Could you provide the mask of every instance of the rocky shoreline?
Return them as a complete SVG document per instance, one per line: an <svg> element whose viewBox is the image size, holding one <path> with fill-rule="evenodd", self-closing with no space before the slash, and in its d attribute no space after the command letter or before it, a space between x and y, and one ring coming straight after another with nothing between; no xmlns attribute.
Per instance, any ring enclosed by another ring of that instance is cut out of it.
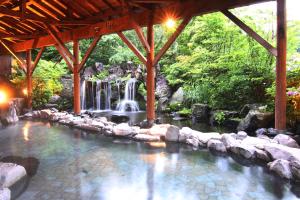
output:
<svg viewBox="0 0 300 200"><path fill-rule="evenodd" d="M137 141L152 142L171 142L184 143L192 146L195 150L203 148L206 148L213 152L217 152L221 154L236 156L246 159L251 162L260 161L264 162L269 169L282 178L296 182L300 182L300 147L294 139L287 135L279 134L272 139L265 135L261 135L257 137L248 136L246 132L242 131L235 133L226 133L222 134L215 132L205 133L191 129L187 127L180 128L176 126L168 124L158 124L146 129L136 126L131 126L126 123L117 124L109 121L104 117L96 118L92 118L88 115L76 116L67 112L59 112L55 109L46 109L27 113L21 118L28 119L32 119L45 120L88 131L113 137L123 137ZM0 185L0 198L7 200L9 196L8 186L4 184ZM15 182L27 174L22 170L18 170L21 172L14 175L20 178L15 178L13 182ZM0 163L0 166L14 166L10 170L17 168L23 169L22 167L14 164ZM5 177L4 180L10 180L10 177Z"/></svg>
<svg viewBox="0 0 300 200"><path fill-rule="evenodd" d="M187 127L180 128L169 124L161 124L155 125L148 129L141 128L137 126L131 126L126 123L117 124L109 121L104 117L96 118L91 118L87 115L75 116L66 112L58 112L55 110L46 109L48 110L33 111L24 115L25 118L42 119L77 128L88 131L92 131L107 136L115 136L124 137L138 141L145 141L152 142L156 141L177 142L192 145L195 149L204 148L208 148L209 150L225 154L227 153L236 155L251 161L259 160L265 162L270 170L274 172L282 178L296 181L300 181L300 147L296 141L288 135L280 134L277 135L273 138L263 135L256 137L248 136L246 132L242 131L235 133L226 133L222 134L214 132L208 133L201 133L203 132L193 130Z"/></svg>

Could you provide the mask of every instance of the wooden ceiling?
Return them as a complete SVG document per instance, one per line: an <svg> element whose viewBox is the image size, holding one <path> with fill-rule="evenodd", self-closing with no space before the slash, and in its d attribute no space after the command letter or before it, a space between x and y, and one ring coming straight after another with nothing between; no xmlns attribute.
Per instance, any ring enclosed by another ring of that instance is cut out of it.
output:
<svg viewBox="0 0 300 200"><path fill-rule="evenodd" d="M272 0L0 0L0 40L4 41L8 45L16 52L24 51L28 49L37 48L53 45L56 43L49 33L49 29L53 29L59 36L63 42L69 42L75 39L82 39L133 29L135 24L142 26L148 25L147 24L149 14L154 14L154 23L162 23L167 17L171 16L178 19L188 15L194 16L226 9L234 8L262 2L270 1Z"/></svg>

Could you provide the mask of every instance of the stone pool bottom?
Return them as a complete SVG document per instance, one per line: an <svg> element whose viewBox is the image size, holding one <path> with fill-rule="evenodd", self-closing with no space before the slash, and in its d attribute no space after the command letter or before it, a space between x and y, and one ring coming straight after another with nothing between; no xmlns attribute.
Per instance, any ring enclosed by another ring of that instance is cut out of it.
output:
<svg viewBox="0 0 300 200"><path fill-rule="evenodd" d="M151 143L136 142L131 140L108 137L97 134L89 134L84 131L46 122L21 121L0 131L0 151L1 160L7 160L12 156L27 159L35 160L36 166L31 165L32 170L25 191L16 197L21 188L12 189L13 199L23 200L40 199L66 199L95 199L112 200L125 199L136 200L183 199L187 200L202 199L211 199L223 200L241 199L250 200L299 199L299 187L286 183L269 173L267 169L258 165L243 166L230 157L216 156L205 150L193 151L190 146L174 143L163 143L159 142Z"/></svg>

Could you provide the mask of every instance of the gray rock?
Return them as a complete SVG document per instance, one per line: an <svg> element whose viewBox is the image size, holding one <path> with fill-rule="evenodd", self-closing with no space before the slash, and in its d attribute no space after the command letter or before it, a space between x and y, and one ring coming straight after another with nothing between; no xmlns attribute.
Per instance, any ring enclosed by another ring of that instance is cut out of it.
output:
<svg viewBox="0 0 300 200"><path fill-rule="evenodd" d="M254 159L256 155L255 153L256 151L255 147L254 147L250 145L242 144L238 144L238 145L230 147L230 151L247 159Z"/></svg>
<svg viewBox="0 0 300 200"><path fill-rule="evenodd" d="M198 138L199 144L199 145L203 147L207 147L207 144L210 139L219 139L219 140L221 139L221 135L220 134L215 132L207 133L198 132L194 132L194 136Z"/></svg>
<svg viewBox="0 0 300 200"><path fill-rule="evenodd" d="M242 131L253 132L259 128L262 128L267 127L272 123L274 118L274 113L262 112L255 110L251 110L247 115L240 123L237 128L238 131Z"/></svg>
<svg viewBox="0 0 300 200"><path fill-rule="evenodd" d="M268 153L263 150L256 148L255 149L255 155L257 159L258 157L258 159L266 162L270 162L271 160L270 155L269 157Z"/></svg>
<svg viewBox="0 0 300 200"><path fill-rule="evenodd" d="M297 181L299 181L300 179L300 161L294 161L296 160L292 161L291 160L290 165L293 176L293 178Z"/></svg>
<svg viewBox="0 0 300 200"><path fill-rule="evenodd" d="M236 140L234 136L233 138L233 134L222 134L221 139L221 140L226 148L226 149L230 149L231 147L236 146L239 144L239 141Z"/></svg>
<svg viewBox="0 0 300 200"><path fill-rule="evenodd" d="M192 108L192 115L193 119L197 121L198 122L208 122L209 120L209 115L210 109L208 105L206 104L193 104L191 110Z"/></svg>
<svg viewBox="0 0 300 200"><path fill-rule="evenodd" d="M193 137L195 131L188 127L183 127L179 132L179 142L181 142L185 143L187 139Z"/></svg>
<svg viewBox="0 0 300 200"><path fill-rule="evenodd" d="M3 188L7 187L7 188L11 186L17 182L26 175L26 171L25 168L19 165L12 163L6 163L0 162L0 175L2 186Z"/></svg>
<svg viewBox="0 0 300 200"><path fill-rule="evenodd" d="M171 88L169 86L165 77L161 75L160 74L157 78L156 83L156 87L155 94L158 100L158 108L157 106L158 111L165 111L167 107L169 96L170 98L171 92Z"/></svg>
<svg viewBox="0 0 300 200"><path fill-rule="evenodd" d="M245 104L241 110L239 114L241 116L239 117L244 117L248 114L250 110L260 110L264 109L265 106L262 104Z"/></svg>
<svg viewBox="0 0 300 200"><path fill-rule="evenodd" d="M167 130L165 138L166 141L177 142L179 141L179 131L180 129L176 126L172 125L168 127Z"/></svg>
<svg viewBox="0 0 300 200"><path fill-rule="evenodd" d="M10 200L11 198L11 191L7 188L0 188L0 200Z"/></svg>
<svg viewBox="0 0 300 200"><path fill-rule="evenodd" d="M50 117L52 113L53 112L49 109L43 109L45 110L41 110L40 113L40 118L45 119L50 119Z"/></svg>
<svg viewBox="0 0 300 200"><path fill-rule="evenodd" d="M263 135L267 135L268 132L266 128L261 128L259 130L258 128L255 132L257 137L258 136Z"/></svg>
<svg viewBox="0 0 300 200"><path fill-rule="evenodd" d="M267 143L269 144L265 144L263 149L269 154L272 159L272 160L283 159L290 161L294 161L295 160L300 161L300 149L288 147L283 145L272 143Z"/></svg>
<svg viewBox="0 0 300 200"><path fill-rule="evenodd" d="M182 103L184 100L184 91L182 87L180 87L172 96L170 102L171 104L176 103Z"/></svg>
<svg viewBox="0 0 300 200"><path fill-rule="evenodd" d="M245 131L239 131L236 136L237 136L237 139L241 140L245 140L243 139L247 138L248 135L247 134Z"/></svg>
<svg viewBox="0 0 300 200"><path fill-rule="evenodd" d="M133 139L139 141L154 142L160 141L160 137L159 136L155 136L146 134L138 134L134 136Z"/></svg>
<svg viewBox="0 0 300 200"><path fill-rule="evenodd" d="M55 104L59 103L59 102L61 99L62 98L58 95L52 95L54 96L50 97L49 102L51 104Z"/></svg>
<svg viewBox="0 0 300 200"><path fill-rule="evenodd" d="M8 104L8 108L1 112L0 119L1 123L5 125L13 124L19 121L19 118L18 118L15 104L13 102L9 102Z"/></svg>
<svg viewBox="0 0 300 200"><path fill-rule="evenodd" d="M289 147L296 148L300 148L300 147L294 139L287 135L281 134L276 135L273 139L274 140L278 142L278 143Z"/></svg>
<svg viewBox="0 0 300 200"><path fill-rule="evenodd" d="M273 171L281 177L287 179L292 179L292 174L290 166L290 162L286 160L282 159L279 159L267 164L269 165L268 166L271 171Z"/></svg>
<svg viewBox="0 0 300 200"><path fill-rule="evenodd" d="M208 149L215 151L222 152L222 153L226 153L226 148L224 144L219 140L215 139L210 139L207 144Z"/></svg>
<svg viewBox="0 0 300 200"><path fill-rule="evenodd" d="M193 137L192 138L188 138L186 141L187 144L191 145L195 148L198 148L199 146L199 140L197 138Z"/></svg>
<svg viewBox="0 0 300 200"><path fill-rule="evenodd" d="M139 132L135 129L137 129L137 127L132 127L128 125L130 124L126 123L122 123L120 124L119 124L113 127L113 131L112 131L114 135L119 136L132 136L137 134Z"/></svg>

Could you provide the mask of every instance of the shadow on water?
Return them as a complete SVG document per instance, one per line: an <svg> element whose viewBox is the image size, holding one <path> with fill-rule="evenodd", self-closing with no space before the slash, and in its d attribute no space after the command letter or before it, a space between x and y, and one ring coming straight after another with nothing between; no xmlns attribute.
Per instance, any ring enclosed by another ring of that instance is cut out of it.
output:
<svg viewBox="0 0 300 200"><path fill-rule="evenodd" d="M25 158L18 156L8 156L3 158L2 159L1 157L0 162L13 163L24 167L27 175L18 181L17 183L10 187L11 193L11 199L15 199L19 197L27 188L29 184L30 180L30 178L34 176L36 173L38 169L40 162L39 164L39 160L33 157L29 157Z"/></svg>

